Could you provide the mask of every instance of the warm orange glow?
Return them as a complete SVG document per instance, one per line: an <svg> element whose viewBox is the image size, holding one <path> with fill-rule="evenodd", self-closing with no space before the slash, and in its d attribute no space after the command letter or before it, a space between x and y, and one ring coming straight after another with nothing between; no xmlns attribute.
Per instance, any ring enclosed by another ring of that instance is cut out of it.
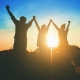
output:
<svg viewBox="0 0 80 80"><path fill-rule="evenodd" d="M51 35L47 35L47 43L49 47L57 47L58 45L58 40L55 36Z"/></svg>

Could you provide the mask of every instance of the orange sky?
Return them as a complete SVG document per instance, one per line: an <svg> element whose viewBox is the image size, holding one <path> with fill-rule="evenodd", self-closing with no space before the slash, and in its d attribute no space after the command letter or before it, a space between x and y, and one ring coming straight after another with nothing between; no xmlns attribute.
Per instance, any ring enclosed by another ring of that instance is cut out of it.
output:
<svg viewBox="0 0 80 80"><path fill-rule="evenodd" d="M64 23L66 23L66 26L68 24L68 20L71 20L71 23L69 29L68 38L67 36L69 44L71 45L75 45L80 46L80 34L79 36L80 30L80 25L78 16L75 16L73 20L71 16L73 15L66 15L68 16L64 15L59 15L57 16L53 16L55 17L51 16L43 19L40 19L36 18L38 22L39 26L40 26L45 23L47 25L48 24L50 19L52 19L57 25L59 27ZM7 25L7 29L5 30L0 30L0 52L1 50L10 49L12 46L13 48L14 38L15 30L15 26L11 20L9 19L7 22L6 27ZM37 41L38 31L34 22L33 22L31 26L28 30L27 35L28 35L27 38L28 39L27 42L28 43L27 48L29 51L34 50L37 48L36 43L37 45ZM51 23L48 33L50 34L52 30L52 35L57 37L58 39L58 32L57 31ZM65 20L64 18L61 20L62 17L65 17ZM75 20L76 18L76 22Z"/></svg>

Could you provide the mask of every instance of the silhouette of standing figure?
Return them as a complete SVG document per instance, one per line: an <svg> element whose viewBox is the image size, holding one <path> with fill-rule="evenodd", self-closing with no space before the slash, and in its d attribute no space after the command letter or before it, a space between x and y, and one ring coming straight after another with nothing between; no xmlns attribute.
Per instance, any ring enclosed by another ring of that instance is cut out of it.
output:
<svg viewBox="0 0 80 80"><path fill-rule="evenodd" d="M40 29L40 27L37 22L35 18L35 23L39 33L38 33L37 46L38 48L39 46L39 51L45 51L46 45L46 35L48 31L51 21L49 23L47 26L47 28L45 24L42 25Z"/></svg>
<svg viewBox="0 0 80 80"><path fill-rule="evenodd" d="M15 30L14 43L13 48L14 52L26 52L27 42L27 34L26 36L28 28L31 26L34 19L34 16L33 18L30 22L26 23L24 22L26 22L26 18L23 16L20 17L20 20L17 20L11 12L10 9L9 5L7 5L6 8L11 18L15 25Z"/></svg>
<svg viewBox="0 0 80 80"><path fill-rule="evenodd" d="M70 21L68 21L68 24L66 30L65 28L65 24L63 24L61 25L61 29L59 28L58 27L52 20L51 21L56 29L57 29L59 37L59 43L58 47L61 48L69 47L68 46L67 36L69 29Z"/></svg>

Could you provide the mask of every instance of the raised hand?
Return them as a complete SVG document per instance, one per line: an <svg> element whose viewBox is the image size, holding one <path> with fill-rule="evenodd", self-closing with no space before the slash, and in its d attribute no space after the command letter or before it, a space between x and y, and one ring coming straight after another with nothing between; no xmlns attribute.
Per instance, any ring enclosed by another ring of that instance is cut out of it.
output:
<svg viewBox="0 0 80 80"><path fill-rule="evenodd" d="M52 22L52 19L50 19L50 22Z"/></svg>
<svg viewBox="0 0 80 80"><path fill-rule="evenodd" d="M33 16L33 20L35 20L35 18L37 17Z"/></svg>
<svg viewBox="0 0 80 80"><path fill-rule="evenodd" d="M9 4L8 6L7 4L6 9L9 10L10 8Z"/></svg>
<svg viewBox="0 0 80 80"><path fill-rule="evenodd" d="M68 21L69 24L71 21Z"/></svg>

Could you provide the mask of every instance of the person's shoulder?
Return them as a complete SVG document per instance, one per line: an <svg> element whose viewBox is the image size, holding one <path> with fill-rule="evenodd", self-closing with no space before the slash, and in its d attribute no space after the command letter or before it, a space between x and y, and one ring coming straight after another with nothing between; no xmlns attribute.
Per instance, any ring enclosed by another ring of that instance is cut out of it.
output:
<svg viewBox="0 0 80 80"><path fill-rule="evenodd" d="M62 31L59 27L57 30L58 31Z"/></svg>
<svg viewBox="0 0 80 80"><path fill-rule="evenodd" d="M19 20L15 20L17 24L20 24L21 22Z"/></svg>
<svg viewBox="0 0 80 80"><path fill-rule="evenodd" d="M25 27L28 28L30 27L28 23L25 23Z"/></svg>

